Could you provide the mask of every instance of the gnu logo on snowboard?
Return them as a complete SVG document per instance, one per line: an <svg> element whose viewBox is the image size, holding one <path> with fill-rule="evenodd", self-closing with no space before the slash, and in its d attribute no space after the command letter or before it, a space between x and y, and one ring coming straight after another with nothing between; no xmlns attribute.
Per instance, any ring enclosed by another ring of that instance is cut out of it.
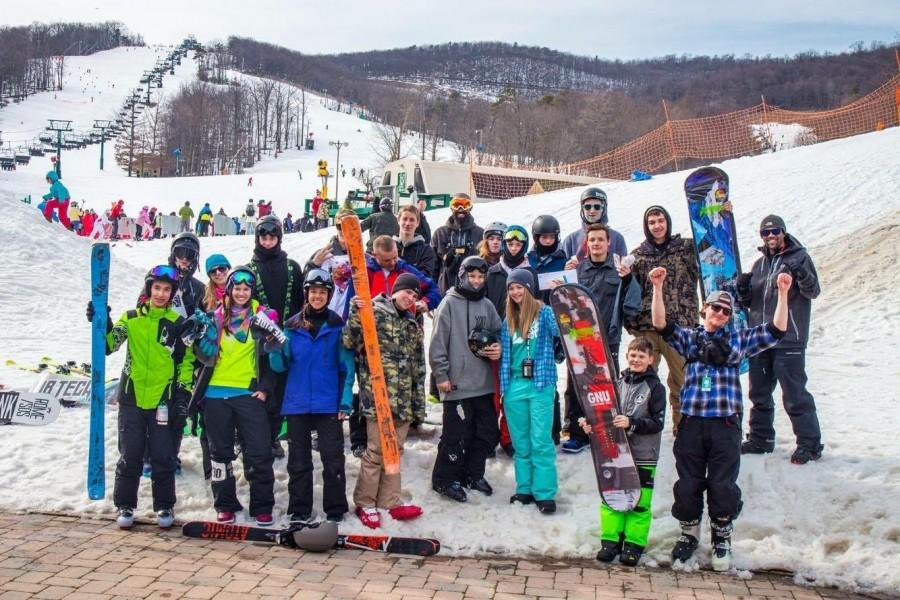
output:
<svg viewBox="0 0 900 600"><path fill-rule="evenodd" d="M612 402L611 397L608 391L603 390L589 392L587 395L588 402L593 406L597 406L610 405Z"/></svg>

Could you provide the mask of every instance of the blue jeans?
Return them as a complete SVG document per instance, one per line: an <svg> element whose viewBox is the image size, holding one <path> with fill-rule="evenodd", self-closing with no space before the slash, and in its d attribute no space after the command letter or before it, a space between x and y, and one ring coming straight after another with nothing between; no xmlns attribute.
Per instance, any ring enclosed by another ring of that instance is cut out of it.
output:
<svg viewBox="0 0 900 600"><path fill-rule="evenodd" d="M814 398L806 389L807 377L805 370L805 348L780 348L776 347L751 358L749 362L749 396L753 406L750 412L748 437L764 448L771 450L774 446L775 437L774 422L775 407L773 394L776 383L781 386L783 406L791 421L797 445L813 450L819 450L821 435Z"/></svg>

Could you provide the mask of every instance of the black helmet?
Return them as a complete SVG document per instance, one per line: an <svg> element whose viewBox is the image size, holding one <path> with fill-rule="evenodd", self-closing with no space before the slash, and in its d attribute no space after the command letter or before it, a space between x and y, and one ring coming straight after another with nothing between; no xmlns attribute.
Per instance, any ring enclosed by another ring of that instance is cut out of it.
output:
<svg viewBox="0 0 900 600"><path fill-rule="evenodd" d="M379 207L382 209L388 208L392 208L393 204L391 197L387 196L383 197L382 197L379 203Z"/></svg>
<svg viewBox="0 0 900 600"><path fill-rule="evenodd" d="M326 288L330 291L334 289L334 284L331 276L328 271L320 268L314 268L307 273L304 280L304 289L314 286L322 287Z"/></svg>
<svg viewBox="0 0 900 600"><path fill-rule="evenodd" d="M176 256L187 259L189 263L188 267L184 269L179 269L180 274L184 276L191 276L197 268L199 263L199 257L200 243L198 238L195 234L188 232L183 232L178 234L174 237L170 247L169 264L177 268L175 260Z"/></svg>
<svg viewBox="0 0 900 600"><path fill-rule="evenodd" d="M487 239L490 235L498 235L502 237L503 233L507 228L507 224L500 222L491 222L484 230L483 239Z"/></svg>
<svg viewBox="0 0 900 600"><path fill-rule="evenodd" d="M601 189L597 187L590 187L582 192L580 200L582 208L580 214L583 223L588 225L595 223L605 224L608 219L606 208L608 201L606 193ZM600 202L604 207L600 214L599 218L589 219L583 207L585 202L591 200L595 200Z"/></svg>
<svg viewBox="0 0 900 600"><path fill-rule="evenodd" d="M172 292L170 295L170 300L178 286L178 273L175 267L168 265L158 265L149 270L145 277L145 286L144 293L146 298L150 298L150 292L153 282L158 281L168 282L172 287Z"/></svg>
<svg viewBox="0 0 900 600"><path fill-rule="evenodd" d="M283 230L281 221L277 216L270 214L260 219L256 226L256 240L258 241L260 236L264 233L268 234L275 233L280 245L283 235Z"/></svg>
<svg viewBox="0 0 900 600"><path fill-rule="evenodd" d="M558 220L554 217L550 215L539 215L533 222L531 230L533 239L536 239L539 235L553 234L559 236L560 232L560 226Z"/></svg>
<svg viewBox="0 0 900 600"><path fill-rule="evenodd" d="M468 345L471 352L477 356L481 356L480 352L484 350L487 346L500 342L500 332L488 328L484 323L485 317L477 317L475 326L469 334L468 339Z"/></svg>
<svg viewBox="0 0 900 600"><path fill-rule="evenodd" d="M488 270L488 264L481 256L473 255L465 258L462 262L457 277L462 278L464 274L476 270L480 271L484 274L486 274Z"/></svg>

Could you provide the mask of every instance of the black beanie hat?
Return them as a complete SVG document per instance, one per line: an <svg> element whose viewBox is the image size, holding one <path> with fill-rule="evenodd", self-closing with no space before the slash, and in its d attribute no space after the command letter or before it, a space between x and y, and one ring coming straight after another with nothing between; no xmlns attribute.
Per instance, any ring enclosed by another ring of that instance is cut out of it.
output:
<svg viewBox="0 0 900 600"><path fill-rule="evenodd" d="M417 295L421 295L421 287L417 278L410 273L402 273L396 280L393 286L391 294L392 295L402 290L411 290L415 291Z"/></svg>
<svg viewBox="0 0 900 600"><path fill-rule="evenodd" d="M762 221L760 225L760 230L768 228L781 228L783 232L786 232L786 228L784 220L779 216L773 214L765 217Z"/></svg>

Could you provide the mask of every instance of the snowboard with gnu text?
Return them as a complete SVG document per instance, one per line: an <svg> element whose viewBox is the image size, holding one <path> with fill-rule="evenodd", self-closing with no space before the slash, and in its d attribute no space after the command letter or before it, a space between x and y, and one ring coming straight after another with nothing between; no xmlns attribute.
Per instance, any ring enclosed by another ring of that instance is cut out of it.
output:
<svg viewBox="0 0 900 600"><path fill-rule="evenodd" d="M612 425L613 419L619 412L618 393L602 320L589 290L579 284L561 284L550 292L550 303L558 325L577 399L592 430L589 439L601 500L612 510L623 512L633 510L640 500L641 488L639 474L632 455L626 431Z"/></svg>

